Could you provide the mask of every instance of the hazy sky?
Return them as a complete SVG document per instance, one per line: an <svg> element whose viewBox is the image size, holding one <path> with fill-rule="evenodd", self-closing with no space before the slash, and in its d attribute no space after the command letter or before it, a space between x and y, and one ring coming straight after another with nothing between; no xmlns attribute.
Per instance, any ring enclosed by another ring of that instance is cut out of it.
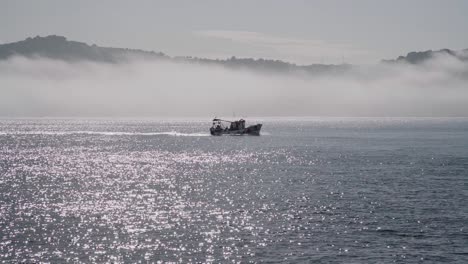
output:
<svg viewBox="0 0 468 264"><path fill-rule="evenodd" d="M468 48L468 1L456 0L394 0L390 1L362 0L347 1L343 0L305 1L292 0L284 1L259 0L255 1L223 1L219 0L199 1L130 1L118 0L96 1L83 0L79 1L47 0L38 1L0 0L0 43L18 41L30 36L56 34L65 36L69 39L106 46L123 47L160 51L172 56L187 55L215 58L237 57L258 57L287 60L301 64L318 63L341 63L344 57L345 62L357 64L375 63L384 58L393 58L411 51L446 48L455 49Z"/></svg>

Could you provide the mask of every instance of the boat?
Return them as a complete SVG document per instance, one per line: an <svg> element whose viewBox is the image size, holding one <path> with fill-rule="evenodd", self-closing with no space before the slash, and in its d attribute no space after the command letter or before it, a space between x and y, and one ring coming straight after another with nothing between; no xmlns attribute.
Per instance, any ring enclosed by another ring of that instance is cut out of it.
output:
<svg viewBox="0 0 468 264"><path fill-rule="evenodd" d="M231 121L214 118L213 120L213 124L210 130L211 135L219 136L220 135L256 135L260 135L260 131L262 127L262 124L253 125L246 127L245 124L245 120L241 119L236 121Z"/></svg>

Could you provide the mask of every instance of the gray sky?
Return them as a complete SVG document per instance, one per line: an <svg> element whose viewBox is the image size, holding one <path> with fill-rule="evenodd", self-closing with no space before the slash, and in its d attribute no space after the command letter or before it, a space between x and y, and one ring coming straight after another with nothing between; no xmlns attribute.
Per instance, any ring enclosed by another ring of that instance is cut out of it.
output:
<svg viewBox="0 0 468 264"><path fill-rule="evenodd" d="M0 0L0 43L18 41L30 36L55 34L65 36L69 39L106 46L122 47L161 51L171 56L186 55L215 58L225 58L230 56L281 59L301 64L318 63L341 63L344 56L345 62L357 64L375 63L384 58L393 58L411 51L446 48L455 49L468 48L468 1L456 0L403 0L381 1L374 0L274 1L263 0L251 1L224 1L220 0L198 1L129 1L117 0L95 1L83 0L79 1L45 0L40 1Z"/></svg>

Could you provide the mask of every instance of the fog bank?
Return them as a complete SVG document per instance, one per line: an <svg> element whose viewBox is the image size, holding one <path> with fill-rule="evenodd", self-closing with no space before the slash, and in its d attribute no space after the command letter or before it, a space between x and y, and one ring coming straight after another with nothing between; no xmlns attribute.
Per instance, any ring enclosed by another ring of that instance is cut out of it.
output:
<svg viewBox="0 0 468 264"><path fill-rule="evenodd" d="M439 57L420 65L409 65L401 63L356 67L345 73L317 75L257 72L249 70L235 70L217 66L171 62L133 60L129 63L113 64L82 62L74 63L40 58L32 59L16 57L0 62L0 116L15 117L62 116L105 117L139 117L232 116L233 111L238 116L441 116L468 116L468 65L451 57Z"/></svg>

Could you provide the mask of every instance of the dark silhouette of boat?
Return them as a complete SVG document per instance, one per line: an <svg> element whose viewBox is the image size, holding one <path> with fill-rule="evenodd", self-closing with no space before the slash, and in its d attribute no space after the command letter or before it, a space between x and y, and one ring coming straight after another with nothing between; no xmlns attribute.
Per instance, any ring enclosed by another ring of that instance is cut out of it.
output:
<svg viewBox="0 0 468 264"><path fill-rule="evenodd" d="M262 127L262 124L253 125L246 127L245 124L245 120L241 119L236 121L229 121L216 118L213 120L213 124L210 130L211 135L216 135L216 136L225 134L230 135L260 135L260 131Z"/></svg>

